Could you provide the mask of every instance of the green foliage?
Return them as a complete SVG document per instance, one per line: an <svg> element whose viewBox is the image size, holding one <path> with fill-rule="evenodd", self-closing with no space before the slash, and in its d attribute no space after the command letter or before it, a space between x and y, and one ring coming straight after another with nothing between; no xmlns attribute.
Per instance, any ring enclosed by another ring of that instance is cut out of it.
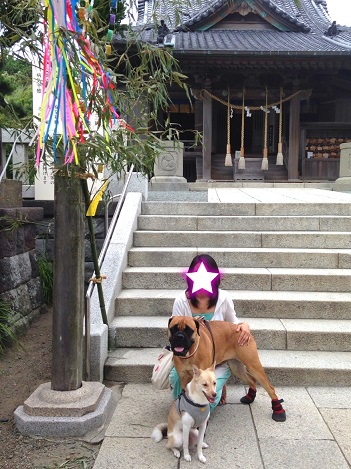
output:
<svg viewBox="0 0 351 469"><path fill-rule="evenodd" d="M53 264L41 255L38 259L38 263L39 275L40 280L44 298L46 305L51 305L53 300Z"/></svg>
<svg viewBox="0 0 351 469"><path fill-rule="evenodd" d="M11 308L4 302L0 299L0 356L4 351L4 349L12 343L16 341L16 336L14 330L13 312Z"/></svg>
<svg viewBox="0 0 351 469"><path fill-rule="evenodd" d="M107 95L104 91L97 93L92 89L88 90L85 107L97 116L98 131L90 132L85 141L75 141L79 156L79 170L85 171L103 164L112 174L123 173L126 167L132 163L135 165L135 170L148 175L152 173L154 162L162 146L162 140L171 138L177 140L180 135L178 130L170 126L166 129L158 130L159 126L158 118L162 110L166 111L171 102L168 91L170 86L177 86L186 90L185 77L180 71L178 64L169 50L150 44L141 42L130 32L125 51L114 59L113 68L111 63L109 72L114 84L113 89L108 89L108 94L124 122L128 123L134 130L124 126L122 121L118 128L110 133L109 129L110 121L116 118L107 104ZM79 57L77 48L72 42L72 36L68 31L60 30L63 40L67 45L72 62L77 64L79 70ZM53 151L52 141L48 141L43 159L48 163L52 161ZM62 140L54 146L57 155L63 157L66 149ZM109 138L105 137L109 132Z"/></svg>
<svg viewBox="0 0 351 469"><path fill-rule="evenodd" d="M39 18L41 6L37 0L2 0L0 3L0 20L1 24L0 35L0 49L11 47L18 42L25 36L31 35L35 30L37 26Z"/></svg>
<svg viewBox="0 0 351 469"><path fill-rule="evenodd" d="M32 87L32 68L30 63L24 60L17 60L10 55L7 55L0 64L0 127L9 128L23 128L28 121L32 119L33 108Z"/></svg>
<svg viewBox="0 0 351 469"><path fill-rule="evenodd" d="M70 140L69 145L75 143L78 153L79 165L76 169L71 167L67 168L67 175L76 172L96 171L97 166L102 165L112 174L124 172L126 167L133 163L136 170L148 175L152 174L154 161L160 150L164 139L178 140L180 136L179 130L168 120L165 125L158 120L168 108L170 104L169 89L184 88L188 94L185 82L186 78L182 73L170 50L143 42L130 25L122 25L125 30L122 51L116 52L111 56L107 56L105 51L106 33L109 26L110 0L96 0L93 9L88 9L88 19L84 24L92 47L99 61L108 72L114 83L115 88L96 93L88 79L84 111L97 116L98 130L87 132L85 140ZM32 86L24 80L30 78L30 73L21 72L23 64L8 58L2 77L5 84L2 103L0 95L0 127L23 129L23 121L30 112L29 95ZM57 32L58 36L56 40L65 44L71 68L77 72L74 76L74 88L81 88L81 52L86 47L85 38L77 36L74 32L60 28ZM22 48L29 47L40 62L42 51L37 37L33 36L34 22L31 28L22 29ZM67 151L61 138L53 146L53 141L48 139L43 156L44 163L52 165L53 149L60 159ZM131 128L121 125L111 132L109 128L110 122L116 118L107 104L110 100L122 118ZM118 2L118 10L115 31L121 32L121 21L125 14L125 4L123 0ZM34 8L34 1L26 0L17 0L17 8ZM0 9L0 22L2 13Z"/></svg>
<svg viewBox="0 0 351 469"><path fill-rule="evenodd" d="M109 25L111 0L98 0L94 2L94 9L91 16L95 26L99 26L99 36L101 40L106 33L108 29L113 29L114 32L123 32L128 26L121 24L122 20L125 19L126 13L126 5L125 0L118 0L117 4L116 19L115 24L113 28Z"/></svg>

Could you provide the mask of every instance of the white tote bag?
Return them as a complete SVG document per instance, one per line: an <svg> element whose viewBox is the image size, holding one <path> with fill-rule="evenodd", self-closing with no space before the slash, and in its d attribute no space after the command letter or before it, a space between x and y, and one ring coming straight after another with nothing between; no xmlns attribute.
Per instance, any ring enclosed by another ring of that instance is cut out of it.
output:
<svg viewBox="0 0 351 469"><path fill-rule="evenodd" d="M169 379L169 375L171 370L173 366L173 352L165 348L164 348L158 358L153 370L152 374L151 381L156 388L160 390L166 389L170 387Z"/></svg>

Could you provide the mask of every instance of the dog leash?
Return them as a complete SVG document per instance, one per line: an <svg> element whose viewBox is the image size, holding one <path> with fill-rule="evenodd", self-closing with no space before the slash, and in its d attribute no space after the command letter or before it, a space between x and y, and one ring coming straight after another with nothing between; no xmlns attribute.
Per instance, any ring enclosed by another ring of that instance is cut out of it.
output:
<svg viewBox="0 0 351 469"><path fill-rule="evenodd" d="M199 322L202 324L203 323L207 328L211 336L213 345L213 356L212 365L214 364L215 360L215 356L216 352L215 347L215 343L213 333L210 326L209 321L203 319Z"/></svg>

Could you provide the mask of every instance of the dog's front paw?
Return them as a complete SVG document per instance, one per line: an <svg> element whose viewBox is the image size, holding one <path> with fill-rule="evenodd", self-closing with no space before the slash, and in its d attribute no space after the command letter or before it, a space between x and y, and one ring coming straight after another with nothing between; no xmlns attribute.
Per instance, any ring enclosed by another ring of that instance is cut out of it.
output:
<svg viewBox="0 0 351 469"><path fill-rule="evenodd" d="M172 450L174 454L174 456L178 458L179 460L180 456L180 451L174 448L172 448Z"/></svg>
<svg viewBox="0 0 351 469"><path fill-rule="evenodd" d="M184 460L188 461L186 462L191 462L191 458L190 454L184 454Z"/></svg>
<svg viewBox="0 0 351 469"><path fill-rule="evenodd" d="M202 447L204 449L205 449L209 447L209 445L205 442L203 440Z"/></svg>
<svg viewBox="0 0 351 469"><path fill-rule="evenodd" d="M204 455L199 455L198 458L200 462L205 463L206 463L206 457L205 459Z"/></svg>

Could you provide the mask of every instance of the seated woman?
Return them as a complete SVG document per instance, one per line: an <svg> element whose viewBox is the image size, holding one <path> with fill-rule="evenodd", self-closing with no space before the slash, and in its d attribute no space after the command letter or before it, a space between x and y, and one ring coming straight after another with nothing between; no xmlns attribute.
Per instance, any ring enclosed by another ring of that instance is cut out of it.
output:
<svg viewBox="0 0 351 469"><path fill-rule="evenodd" d="M173 307L172 316L190 316L196 318L202 318L209 321L214 320L219 320L231 322L238 325L237 330L240 334L238 340L240 346L245 345L250 339L250 329L248 323L240 323L235 312L233 302L230 296L226 291L219 289L220 281L220 273L216 261L210 256L206 254L202 254L195 257L192 261L188 270L188 274L199 271L198 270L203 262L207 271L219 274L211 281L212 293L202 288L197 290L193 288L194 283L188 275L186 277L188 288L175 299ZM216 366L217 388L217 395L215 403L210 405L211 412L220 403L225 405L226 399L225 384L230 376L231 372L228 364L225 362ZM179 376L174 366L169 377L172 390L172 396L175 400L182 391ZM241 398L241 402L247 404L253 402L254 397L247 402L249 394ZM254 391L250 388L249 393Z"/></svg>

